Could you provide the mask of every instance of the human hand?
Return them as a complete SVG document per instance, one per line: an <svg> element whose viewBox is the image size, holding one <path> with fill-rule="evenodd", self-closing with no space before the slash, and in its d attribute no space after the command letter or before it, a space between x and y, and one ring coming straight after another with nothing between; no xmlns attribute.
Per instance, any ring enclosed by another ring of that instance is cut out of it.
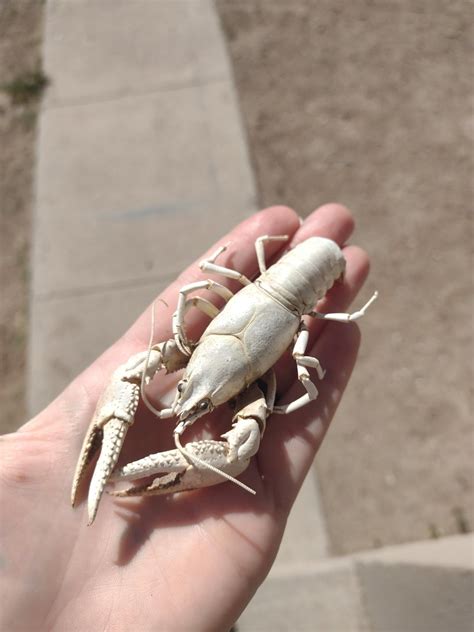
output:
<svg viewBox="0 0 474 632"><path fill-rule="evenodd" d="M0 560L3 606L0 621L1 630L224 630L234 623L270 569L282 537L288 514L339 402L355 362L359 341L358 326L311 320L308 353L320 359L327 375L318 385L319 399L289 416L271 416L258 454L241 478L258 492L254 497L230 483L174 496L120 500L104 497L95 524L87 528L83 504L74 512L69 505L70 482L82 440L100 395L112 371L131 355L147 347L150 325L150 307L128 331L41 413L15 433L1 437L0 473L1 533L2 550ZM293 211L277 206L250 217L209 250L211 254L220 244L232 242L221 263L226 264L226 255L232 256L232 267L252 278L257 272L254 243L260 234L291 235L291 246L313 235L323 235L343 245L352 233L353 222L347 210L337 205L325 205L308 217L302 225ZM141 405L126 441L121 461L125 462L169 447L173 427L169 421L158 421ZM358 247L344 247L347 266L344 282L335 286L318 309L323 312L345 310L362 285L368 272L368 258ZM194 263L160 296L169 307L158 307L154 341L169 339L171 318L180 286L204 277ZM302 393L293 359L285 358L278 367L278 401L290 401ZM207 323L203 314L190 314L190 329L201 332ZM286 245L271 241L267 246L267 261L271 261ZM218 435L226 429L217 410L209 418ZM158 375L153 397L160 395L171 382Z"/></svg>

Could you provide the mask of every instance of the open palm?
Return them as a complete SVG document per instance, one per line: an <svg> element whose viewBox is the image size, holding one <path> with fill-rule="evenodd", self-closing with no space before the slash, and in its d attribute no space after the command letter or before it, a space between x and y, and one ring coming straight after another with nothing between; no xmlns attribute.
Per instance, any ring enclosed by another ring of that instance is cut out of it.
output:
<svg viewBox="0 0 474 632"><path fill-rule="evenodd" d="M0 561L3 605L0 623L1 630L225 630L236 620L268 572L281 540L289 511L333 415L355 362L359 339L357 325L311 322L310 329L312 340L307 352L319 358L327 374L318 386L320 398L292 415L270 417L260 450L241 479L258 491L255 497L230 483L174 496L140 499L103 498L95 524L87 528L84 503L72 511L69 502L70 483L81 442L100 394L112 371L132 354L147 347L150 324L149 308L120 340L83 373L48 407L16 433L2 437L0 462L1 542ZM209 253L222 243L231 243L223 262L251 277L258 271L253 242L261 234L290 235L292 245L314 235L328 236L343 245L352 233L353 222L346 208L330 204L315 211L302 225L293 210L276 206L250 217L210 249ZM128 435L121 462L172 447L172 421L157 421L142 405ZM348 267L344 282L332 289L319 311L346 310L368 273L368 259L361 249L351 246L344 249ZM197 265L192 265L161 296L169 307L158 306L154 341L169 339L171 318L180 286L203 277ZM286 357L278 368L279 400L289 401L301 393L293 360ZM224 414L218 409L204 423L219 433L229 428ZM190 314L193 330L202 330L207 321L201 314ZM268 246L267 261L277 256L283 245L272 241ZM158 374L154 399L171 383Z"/></svg>

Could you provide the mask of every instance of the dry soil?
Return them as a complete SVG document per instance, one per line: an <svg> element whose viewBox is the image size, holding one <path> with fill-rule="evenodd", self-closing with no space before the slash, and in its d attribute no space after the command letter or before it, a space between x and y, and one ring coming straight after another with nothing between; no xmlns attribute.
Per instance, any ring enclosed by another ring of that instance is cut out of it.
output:
<svg viewBox="0 0 474 632"><path fill-rule="evenodd" d="M0 318L0 432L6 432L16 428L25 421L25 374L29 276L29 254L35 142L35 127L38 102L31 90L20 96L17 90L6 89L7 85L16 80L22 81L40 69L40 51L43 3L38 0L2 0L0 6L0 285L1 289Z"/></svg>

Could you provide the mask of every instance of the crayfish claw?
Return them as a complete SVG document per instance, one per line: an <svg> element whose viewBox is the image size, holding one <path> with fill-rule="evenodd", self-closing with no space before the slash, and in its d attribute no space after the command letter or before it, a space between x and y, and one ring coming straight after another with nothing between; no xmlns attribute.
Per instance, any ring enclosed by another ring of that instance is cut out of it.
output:
<svg viewBox="0 0 474 632"><path fill-rule="evenodd" d="M88 466L95 456L99 449L102 443L103 432L102 428L93 422L89 427L88 431L84 440L74 475L71 492L71 504L73 508L77 500L77 495L80 484L83 479Z"/></svg>
<svg viewBox="0 0 474 632"><path fill-rule="evenodd" d="M133 424L139 401L142 383L148 383L159 370L164 368L168 371L173 371L183 367L183 358L172 339L135 354L115 370L107 386L98 401L94 415L84 440L75 473L71 493L71 504L76 505L79 486L85 475L88 466L100 450L88 493L88 525L93 523L105 488L117 463L129 426Z"/></svg>
<svg viewBox="0 0 474 632"><path fill-rule="evenodd" d="M125 438L128 428L130 424L119 419L115 418L107 422L102 430L103 434L101 451L91 480L88 496L88 525L92 524L96 516L99 504L105 488L112 473L117 463Z"/></svg>
<svg viewBox="0 0 474 632"><path fill-rule="evenodd" d="M255 492L239 481L235 481L234 477L240 475L248 466L250 459L245 456L230 460L230 444L226 441L203 440L186 444L184 451L186 458L180 450L173 450L148 456L138 461L129 464L118 470L111 476L111 480L115 482L140 478L152 475L161 474L151 481L122 490L114 490L107 493L115 497L123 497L161 495L193 490L221 483L229 478L249 491Z"/></svg>

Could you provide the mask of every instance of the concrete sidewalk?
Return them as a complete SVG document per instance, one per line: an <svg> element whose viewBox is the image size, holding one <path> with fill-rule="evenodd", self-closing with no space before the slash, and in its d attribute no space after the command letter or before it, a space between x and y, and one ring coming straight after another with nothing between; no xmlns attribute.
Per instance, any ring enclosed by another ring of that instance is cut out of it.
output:
<svg viewBox="0 0 474 632"><path fill-rule="evenodd" d="M314 564L310 562L273 571L239 620L237 627L238 632L286 632L290 630L307 632L471 632L474 619L474 536L470 534L435 540L419 542L336 558Z"/></svg>
<svg viewBox="0 0 474 632"><path fill-rule="evenodd" d="M228 62L212 3L205 0L193 2L114 1L114 21L110 21L110 0L51 1L47 3L44 45L44 67L52 82L40 115L34 236L29 379L29 407L32 414L40 409L128 327L143 309L170 280L225 231L256 209L255 191Z"/></svg>

